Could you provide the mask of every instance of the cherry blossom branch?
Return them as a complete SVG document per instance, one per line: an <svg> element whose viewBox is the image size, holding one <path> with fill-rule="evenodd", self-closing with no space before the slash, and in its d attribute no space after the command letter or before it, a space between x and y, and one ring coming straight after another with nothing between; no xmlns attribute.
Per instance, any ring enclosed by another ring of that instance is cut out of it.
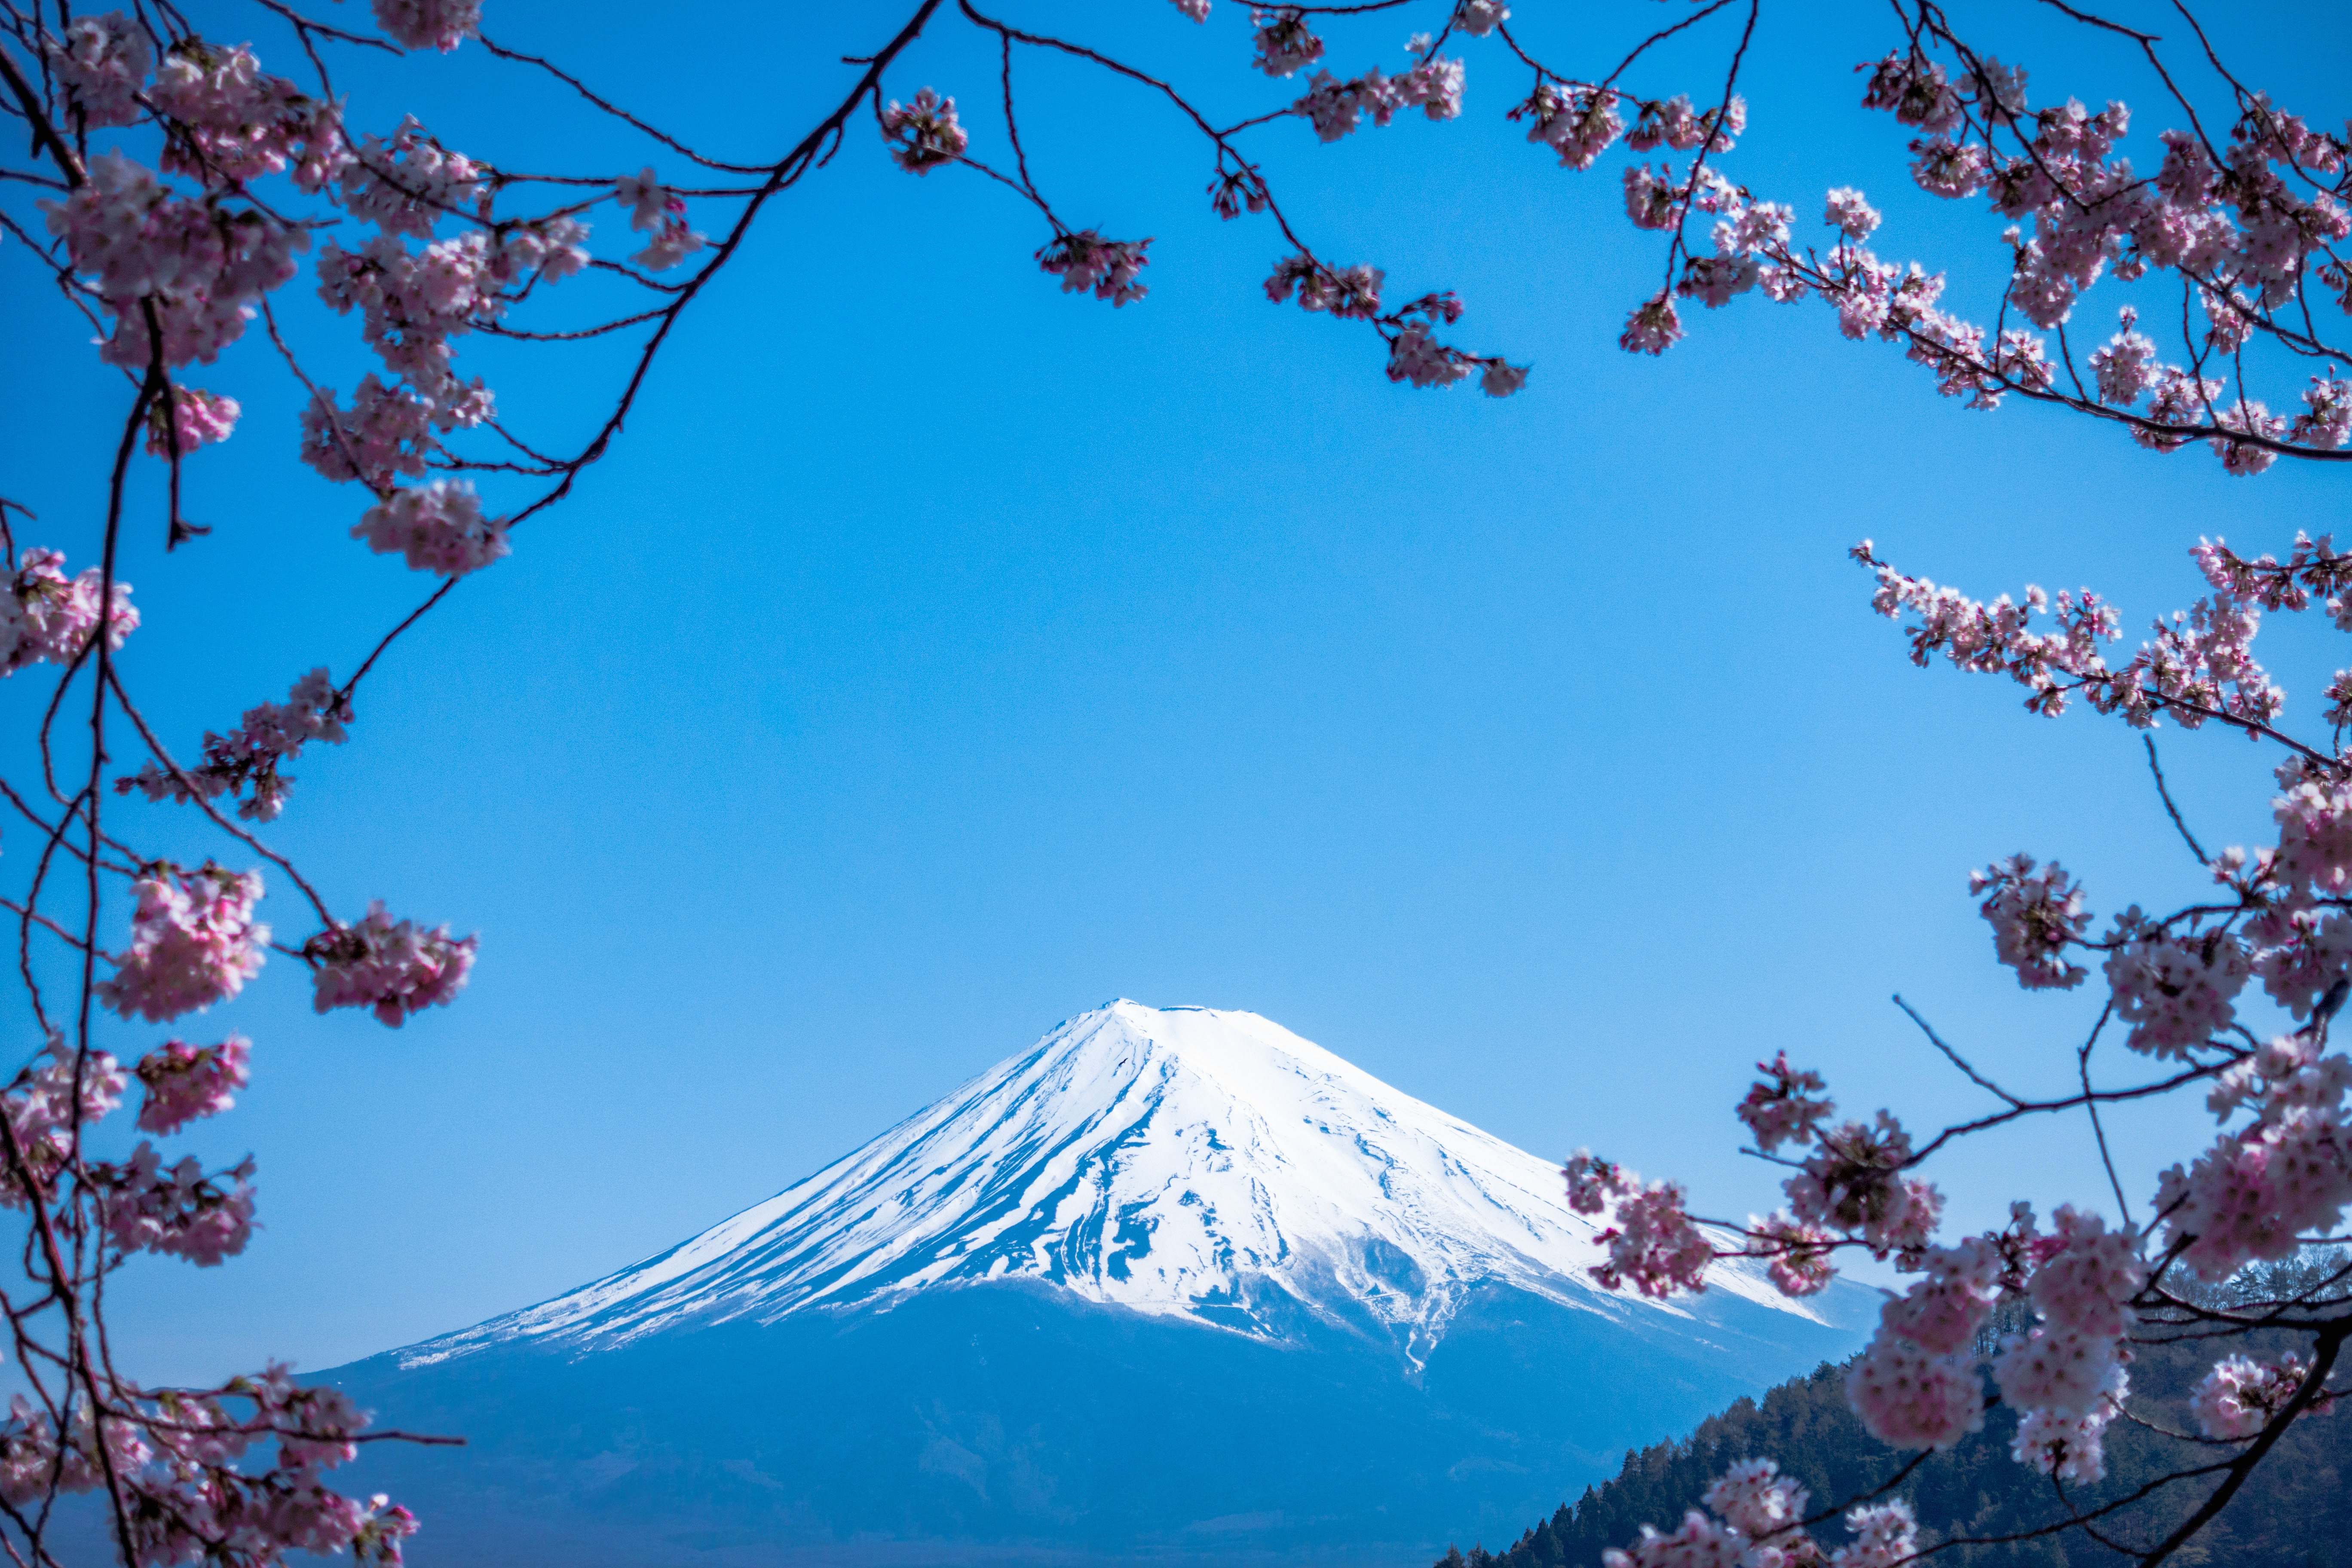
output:
<svg viewBox="0 0 2352 1568"><path fill-rule="evenodd" d="M2168 788L2158 759L2155 742L2152 734L2142 733L2153 781L2168 816L2183 840L2200 864L2210 866L2211 861L2186 824Z"/></svg>

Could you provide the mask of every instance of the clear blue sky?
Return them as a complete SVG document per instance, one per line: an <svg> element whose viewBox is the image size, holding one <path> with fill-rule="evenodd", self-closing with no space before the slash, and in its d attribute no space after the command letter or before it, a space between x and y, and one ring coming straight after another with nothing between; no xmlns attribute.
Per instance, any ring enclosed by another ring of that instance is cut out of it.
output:
<svg viewBox="0 0 2352 1568"><path fill-rule="evenodd" d="M1040 226L978 178L890 168L869 126L785 202L681 331L613 457L407 642L362 692L352 745L307 756L278 839L354 914L369 898L483 935L481 964L461 1004L394 1034L352 1015L316 1020L290 962L195 1029L254 1037L257 1082L194 1146L259 1156L265 1231L225 1270L142 1262L113 1300L126 1344L153 1376L200 1375L287 1353L315 1368L460 1325L611 1270L774 1192L1081 1009L1115 995L1256 1009L1450 1110L1546 1154L1589 1142L1731 1215L1771 1203L1769 1173L1731 1153L1746 1065L1781 1047L1823 1067L1855 1110L1974 1110L1885 999L1899 988L1988 1061L2057 1084L2090 998L2026 1000L1997 973L1964 874L2020 847L2063 857L2104 910L2194 890L2126 731L2089 717L2031 721L2009 687L1910 668L1843 550L1869 534L1897 562L1977 591L2097 584L2137 623L2197 592L2186 550L2201 531L2263 547L2342 522L2344 479L2288 466L2249 482L2034 409L1966 414L1886 347L1839 340L1826 312L1740 301L1659 362L1612 346L1658 256L1622 223L1615 173L1567 174L1499 118L1526 88L1494 47L1471 43L1465 118L1399 123L1327 148L1294 124L1263 137L1271 174L1328 255L1383 264L1396 290L1454 286L1470 307L1457 341L1535 364L1516 400L1392 388L1370 337L1262 300L1276 235L1206 213L1206 163L1151 101L1058 67L1028 70L1031 157L1068 217L1154 240L1149 300L1125 310L1061 296L1031 261ZM247 405L236 440L193 463L190 510L218 531L166 562L142 523L123 567L149 619L124 661L182 747L320 661L342 675L419 580L345 538L358 503L290 464L294 402L250 340L199 381ZM891 7L599 7L491 0L488 26L730 155L773 156L891 25ZM1851 65L1886 47L1885 8L1857 2L1769 14L1748 75L1752 128L1736 174L1814 218L1826 185L1861 184L1889 214L1878 249L1951 264L1961 307L1989 311L1998 225L1910 193L1895 127L1856 108ZM14 247L0 254L13 376L0 470L80 562L95 535L97 457L123 404ZM637 167L644 154L581 142L569 110L467 49L447 70L346 68L357 119L388 124L410 103L445 141L519 167ZM1018 7L1200 84L1221 107L1282 98L1248 77L1239 5L1196 30L1162 0ZM2249 840L2267 820L2266 761L2240 742L2167 732L2182 796L2209 841ZM2023 4L1985 7L1990 46L2058 89L2132 98L2146 132L2166 124L2126 57L2055 42ZM613 367L597 353L528 366L467 341L520 430L560 443L591 416ZM2344 111L2342 31L2257 50L2276 4L2212 17L2284 100L2330 124ZM1948 1173L2048 1202L2098 1194L2074 1124L2011 1137ZM956 91L988 149L993 56L951 21L890 82ZM1591 35L1527 0L1521 22L1562 57L1595 60L1668 12L1636 4ZM364 368L349 329L302 305L296 322L346 392ZM1398 64L1403 26L1384 17L1332 34L1340 65ZM1717 79L1720 36L1639 80L1703 93ZM2314 700L2327 650L2288 637L2290 694ZM596 247L634 247L607 206ZM1 693L21 734L36 696Z"/></svg>

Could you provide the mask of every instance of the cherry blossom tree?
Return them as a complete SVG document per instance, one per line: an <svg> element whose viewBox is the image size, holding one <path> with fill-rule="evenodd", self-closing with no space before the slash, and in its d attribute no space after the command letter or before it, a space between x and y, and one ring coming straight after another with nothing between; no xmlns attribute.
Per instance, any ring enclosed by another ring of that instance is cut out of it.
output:
<svg viewBox="0 0 2352 1568"><path fill-rule="evenodd" d="M1710 1232L1689 1215L1684 1192L1580 1152L1564 1170L1572 1206L1612 1216L1600 1282L1663 1297L1705 1288L1704 1269L1721 1256L1765 1258L1780 1290L1801 1298L1827 1286L1841 1253L1862 1252L1915 1280L1885 1302L1875 1337L1846 1373L1847 1400L1872 1435L1913 1456L1875 1495L1822 1511L1768 1459L1734 1467L1672 1536L1650 1532L1611 1563L1891 1563L2021 1537L1922 1539L1895 1490L1919 1461L1978 1431L1997 1405L2017 1413L2012 1457L2051 1479L2053 1512L2040 1535L2075 1531L2144 1564L2168 1560L2229 1502L2293 1422L2327 1414L2345 1392L2335 1368L2352 1330L2352 1256L2336 1249L2352 1193L2352 1058L2330 1048L2329 1029L2352 985L2352 756L2343 746L2352 673L2335 678L2315 744L2285 730L2284 695L2251 651L2263 615L2319 609L2352 630L2352 559L2301 534L2286 557L2244 556L2212 540L2191 551L2210 592L2120 660L2121 616L2092 592L1979 601L1884 563L1866 540L1852 553L1873 575L1878 613L1907 621L1912 658L2015 680L2031 712L2055 718L2077 701L2134 727L2233 730L2275 749L2274 843L2208 853L2174 805L2148 739L2150 773L2186 850L2210 875L2213 894L2160 916L2128 904L2098 931L2084 891L2058 864L2015 854L1970 875L1998 960L2029 990L2075 990L2098 964L2106 999L2072 1057L2076 1092L2032 1097L1982 1073L1916 1016L1926 1040L1997 1108L1917 1138L1885 1110L1866 1121L1841 1118L1822 1076L1776 1056L1736 1108L1758 1155L1787 1167L1785 1210ZM1942 1237L1943 1194L1922 1172L1940 1150L2000 1127L2071 1111L2085 1113L2110 1188L2042 1222L2024 1202L1998 1230ZM2210 1142L2161 1173L2136 1205L2109 1148L2103 1110L2183 1095L2200 1096L2217 1125ZM2093 1505L2074 1492L2105 1477L2103 1436L2118 1420L2204 1445L2209 1458ZM2211 1367L2176 1410L2133 1394L2128 1371L2134 1344L2209 1345ZM2239 1017L2256 987L2290 1026L2266 1039ZM1843 1511L1852 1542L1832 1549L1810 1532ZM2097 1067L2102 1046L2126 1053L2120 1082Z"/></svg>
<svg viewBox="0 0 2352 1568"><path fill-rule="evenodd" d="M1175 0L1165 24L1231 28L1234 65L1265 106L1226 121L1163 73L961 0L905 0L795 141L732 158L692 147L551 59L494 41L480 0L370 0L366 16L266 0L231 10L140 0L100 13L0 0L0 226L95 334L86 373L121 386L120 431L79 524L53 524L0 496L0 652L37 765L0 787L37 847L8 859L26 1062L0 1091L0 1200L25 1217L25 1248L0 1297L23 1389L0 1428L0 1545L16 1564L59 1563L58 1500L95 1493L124 1563L265 1565L299 1550L396 1563L417 1521L394 1501L341 1494L330 1473L391 1433L278 1365L205 1389L152 1384L117 1365L103 1309L109 1279L142 1253L215 1267L247 1245L257 1207L253 1161L211 1171L157 1144L229 1108L268 1050L189 1019L233 1002L272 956L309 970L317 1009L363 1008L390 1027L457 997L475 963L477 940L384 910L342 914L261 834L289 807L298 758L352 739L369 679L398 662L404 635L576 489L622 431L665 344L765 216L838 157L884 155L908 174L988 180L1036 215L1036 267L1063 291L1121 308L1146 300L1151 242L1072 225L1034 175L1020 116L1022 68L1046 58L1091 68L1195 135L1211 210L1272 242L1265 294L1371 333L1391 382L1517 394L1528 364L1454 341L1465 306L1445 289L1392 289L1383 268L1320 251L1278 200L1265 153L1460 117L1470 63L1503 73L1528 142L1570 172L1618 157L1628 219L1664 246L1659 289L1633 303L1622 346L1657 354L1683 336L1682 305L1820 301L1846 337L1891 342L1974 409L2016 397L2113 425L2154 452L2205 444L2231 473L2351 457L2352 400L2331 344L2347 304L2346 145L2240 83L2181 12L2189 48L2053 0L2089 41L2138 56L2165 87L2154 176L2134 174L2126 108L2033 101L2025 70L1976 50L1927 0L1900 0L1859 90L1906 136L1921 189L1997 214L2010 277L1977 325L1947 309L1943 274L1867 250L1882 218L1860 188L1829 189L1812 243L1788 205L1731 177L1749 112L1738 87L1762 0L1687 0L1624 58L1576 64L1577 27L1519 26L1501 0L1412 0L1253 8ZM2309 1342L2293 1354L2221 1353L2187 1416L2217 1449L2196 1514L2141 1555L2158 1562L2222 1505L2286 1424L2325 1408L2347 1315L2337 1273L2286 1300L2216 1308L2189 1289L2333 1230L2351 1193L2343 1101L2348 1071L2326 1033L2352 973L2352 769L2339 750L2352 674L2330 689L2326 743L2290 739L2280 697L2248 651L2261 614L2324 605L2345 626L2347 570L2323 538L2279 561L2200 548L2212 595L2115 668L2116 612L2089 594L1982 605L1895 571L1862 546L1884 613L1915 617L1914 655L2017 679L2042 714L2082 701L2136 725L2231 726L2283 749L2278 846L2211 858L2216 900L2159 919L2129 909L2095 937L2084 896L2056 865L2000 861L1977 880L2000 958L2031 988L2078 987L2095 953L2113 1000L2080 1057L2082 1092L2050 1102L2013 1096L1953 1058L2007 1108L1917 1143L1895 1120L1838 1121L1819 1077L1777 1058L1740 1110L1762 1153L1790 1163L1788 1212L1736 1230L1792 1294L1819 1289L1854 1247L1919 1275L1853 1373L1855 1405L1889 1443L1929 1450L1957 1439L1996 1397L2026 1412L2018 1457L2065 1484L2097 1473L2102 1428L2134 1418L2123 1364L2135 1334L2293 1332ZM154 525L168 548L205 546L182 501L210 446L263 440L352 493L350 536L425 577L413 611L273 699L223 694L237 722L176 753L142 710L118 656L142 619L117 567L125 529ZM2176 1092L2207 1093L2223 1131L2138 1209L2084 1205L1947 1244L1922 1163L1952 1140L2013 1120ZM561 90L585 123L637 149L611 166L536 171L446 145L415 117L356 110L333 72L362 54L419 71L462 48ZM1699 1286L1724 1235L1694 1225L1680 1190L1580 1155L1567 1172L1577 1206L1614 1215L1605 1282L1661 1296ZM1634 1561L1777 1563L1819 1555L1806 1499L1762 1457L1725 1475L1679 1530L1635 1545ZM552 354L610 338L630 348L600 420L574 444L539 439L462 356L472 340ZM298 280L354 332L371 364L344 395L272 302ZM1835 1561L1862 1568L1927 1553L1901 1501L1888 1491L1853 1503ZM928 80L921 46L957 28L992 47L993 80ZM299 429L242 432L239 391L280 374L302 389ZM2104 279L2130 288L2110 338L2080 353L2066 333L2080 298ZM133 844L114 800L184 807L189 844ZM1647 80L1664 50L1716 38L1722 63L1701 89ZM1973 1346L2000 1302L2029 1304L2039 1325L1996 1353L1989 1394ZM2236 1022L2235 1001L2254 980L2305 1024L2265 1043ZM2092 1049L2113 1032L2158 1075L2119 1089L2094 1087ZM137 1080L128 1155L96 1152ZM163 476L161 516L134 517L135 470ZM260 918L269 892L291 898L291 940ZM2092 1510L2064 1522L2105 1538L2131 1521Z"/></svg>

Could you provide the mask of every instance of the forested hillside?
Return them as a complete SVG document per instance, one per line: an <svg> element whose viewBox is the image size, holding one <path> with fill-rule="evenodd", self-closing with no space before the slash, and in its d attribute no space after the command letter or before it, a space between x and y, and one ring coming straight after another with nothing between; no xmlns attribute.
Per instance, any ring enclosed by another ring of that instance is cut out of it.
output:
<svg viewBox="0 0 2352 1568"><path fill-rule="evenodd" d="M1770 1457L1810 1487L1815 1509L1882 1485L1904 1458L1868 1435L1844 1404L1843 1365L1825 1365L1706 1420L1689 1437L1631 1453L1618 1478L1587 1490L1501 1552L1451 1550L1437 1568L1598 1568L1604 1549L1630 1544L1645 1522L1671 1531L1727 1465L1751 1457ZM2220 1568L2352 1568L2352 1418L2333 1412L2299 1422L2223 1513L2170 1562ZM2011 1535L2064 1520L2067 1510L2048 1479L2014 1462L2008 1451L2015 1417L1995 1408L1981 1431L1950 1452L1931 1456L1900 1491L1914 1502L1925 1543L1934 1540ZM2175 1440L2141 1426L2120 1422L2107 1433L2108 1477L2095 1486L2069 1489L2074 1500L2086 1508L2137 1488L2159 1474L2213 1456L2211 1447ZM1938 1562L2017 1568L2105 1568L2123 1559L2072 1531L2063 1535L1939 1552ZM2131 1370L2134 1387L2173 1409L2212 1357L2191 1343L2140 1347ZM2123 1544L2152 1545L2159 1525L2178 1521L2203 1494L2202 1483L2186 1483L2161 1515L2135 1510ZM1830 1526L1826 1543L1842 1541L1843 1531Z"/></svg>

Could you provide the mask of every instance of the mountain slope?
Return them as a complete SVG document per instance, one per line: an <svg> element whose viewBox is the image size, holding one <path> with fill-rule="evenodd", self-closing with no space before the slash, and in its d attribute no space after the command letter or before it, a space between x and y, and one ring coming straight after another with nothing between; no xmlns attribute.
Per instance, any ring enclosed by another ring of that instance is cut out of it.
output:
<svg viewBox="0 0 2352 1568"><path fill-rule="evenodd" d="M1081 1016L840 1161L687 1242L573 1292L404 1352L409 1366L520 1339L585 1352L689 1322L772 1321L812 1308L883 1307L923 1289L1026 1277L1128 1310L1187 1317L1276 1339L1297 1310L1388 1328L1417 1361L1474 1285L1506 1284L1575 1308L1674 1311L1595 1290L1584 1271L1600 1258L1596 1222L1566 1207L1556 1167L1386 1085L1258 1015L1197 1008L1151 1009L1124 999ZM1753 1264L1728 1263L1709 1276L1717 1290L1811 1322L1813 1308L1779 1296Z"/></svg>
<svg viewBox="0 0 2352 1568"><path fill-rule="evenodd" d="M467 1435L467 1455L372 1449L362 1479L411 1500L432 1522L413 1558L421 1568L540 1560L571 1566L919 1562L1399 1563L1465 1528L1508 1530L1571 1487L1607 1474L1628 1446L1680 1432L1708 1411L1851 1347L1871 1302L1835 1294L1800 1307L1738 1265L1696 1302L1674 1307L1601 1293L1583 1274L1599 1255L1592 1222L1566 1209L1553 1166L1420 1102L1255 1015L1118 1003L1082 1016L840 1161L678 1247L547 1302L344 1369L339 1380L393 1423Z"/></svg>

